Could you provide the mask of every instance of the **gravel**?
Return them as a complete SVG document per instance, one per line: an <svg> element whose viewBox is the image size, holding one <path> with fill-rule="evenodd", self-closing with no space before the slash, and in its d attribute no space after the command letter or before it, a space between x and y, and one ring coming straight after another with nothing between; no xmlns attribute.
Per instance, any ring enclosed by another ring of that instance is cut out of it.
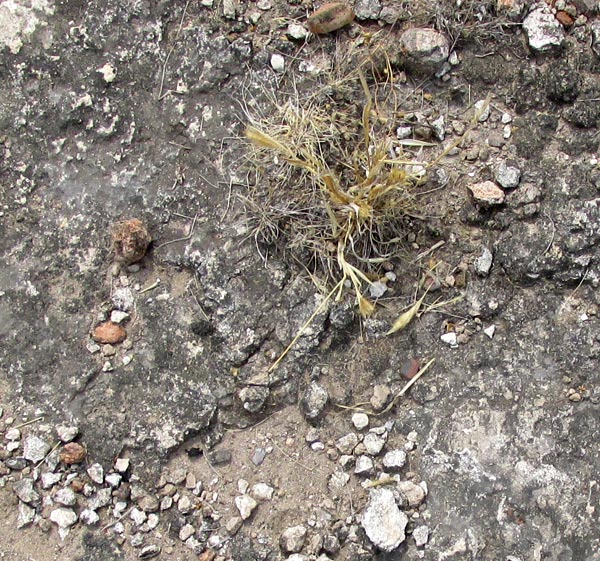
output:
<svg viewBox="0 0 600 561"><path fill-rule="evenodd" d="M390 489L372 489L369 493L369 502L362 515L361 523L370 541L381 550L388 552L395 550L405 539L405 529L408 523L408 518L404 513L400 511L395 501L394 494Z"/></svg>

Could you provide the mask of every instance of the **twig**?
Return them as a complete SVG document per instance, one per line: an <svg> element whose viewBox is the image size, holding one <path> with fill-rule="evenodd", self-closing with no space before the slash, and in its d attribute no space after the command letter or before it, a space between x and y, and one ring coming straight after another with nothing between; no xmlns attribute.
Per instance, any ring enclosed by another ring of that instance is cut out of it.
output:
<svg viewBox="0 0 600 561"><path fill-rule="evenodd" d="M444 240L440 240L435 244L428 249L418 254L416 258L413 260L413 264L414 263L418 261L430 254L440 247L446 244Z"/></svg>
<svg viewBox="0 0 600 561"><path fill-rule="evenodd" d="M190 239L192 237L193 231L198 217L199 216L195 215L187 235L183 237L168 241L156 246L155 250L157 250L167 245L175 243L182 241L186 241Z"/></svg>
<svg viewBox="0 0 600 561"><path fill-rule="evenodd" d="M191 147L180 144L173 141L169 141L168 143L179 148L183 149L188 151L192 149Z"/></svg>
<svg viewBox="0 0 600 561"><path fill-rule="evenodd" d="M60 441L56 443L52 448L45 456L35 467L36 469L59 447L61 443L60 442Z"/></svg>
<svg viewBox="0 0 600 561"><path fill-rule="evenodd" d="M119 517L115 520L104 526L104 527L100 530L105 531L115 525L119 522L132 511L134 507L131 507L126 511Z"/></svg>
<svg viewBox="0 0 600 561"><path fill-rule="evenodd" d="M544 212L544 216L549 219L552 225L553 230L552 231L552 235L550 241L543 252L542 251L542 256L544 256L550 249L554 242L556 230L556 228L555 224L553 220L548 214Z"/></svg>
<svg viewBox="0 0 600 561"><path fill-rule="evenodd" d="M13 427L12 428L18 429L29 425L37 422L44 419L44 417L42 416L36 418Z"/></svg>
<svg viewBox="0 0 600 561"><path fill-rule="evenodd" d="M150 291L156 288L160 285L160 278L157 278L157 279L154 283L147 287L139 291L139 294L142 294Z"/></svg>

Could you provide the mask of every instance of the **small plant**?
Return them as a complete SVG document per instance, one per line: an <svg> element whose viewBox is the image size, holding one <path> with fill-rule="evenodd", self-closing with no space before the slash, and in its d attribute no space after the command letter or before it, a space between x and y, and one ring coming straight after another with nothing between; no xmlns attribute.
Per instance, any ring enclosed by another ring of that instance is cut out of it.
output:
<svg viewBox="0 0 600 561"><path fill-rule="evenodd" d="M407 221L414 213L416 206L415 187L424 181L428 164L416 158L424 147L435 145L417 140L399 140L394 136L400 114L395 100L396 92L391 81L392 72L387 72L386 83L376 86L381 98L373 98L362 65L357 70L336 84L304 99L297 92L267 117L257 118L250 113L245 135L250 144L250 159L257 172L256 183L243 198L248 209L257 243L275 244L289 252L308 269L324 274L330 284L338 286L337 298L346 284L353 288L360 313L366 317L374 311L374 304L365 295L365 287L375 279L381 264L399 254ZM343 86L342 100L335 99L335 88ZM362 105L350 101L353 97L361 99Z"/></svg>

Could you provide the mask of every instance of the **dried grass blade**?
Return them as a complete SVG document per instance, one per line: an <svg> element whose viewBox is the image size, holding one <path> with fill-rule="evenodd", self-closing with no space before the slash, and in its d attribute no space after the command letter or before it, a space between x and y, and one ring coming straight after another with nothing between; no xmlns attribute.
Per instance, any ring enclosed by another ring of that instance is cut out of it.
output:
<svg viewBox="0 0 600 561"><path fill-rule="evenodd" d="M416 147L432 147L436 146L436 144L424 141L413 139L402 139L395 141L395 143L403 146Z"/></svg>
<svg viewBox="0 0 600 561"><path fill-rule="evenodd" d="M285 154L289 153L285 146L275 139L250 124L245 131L245 135L248 140L254 144L260 147L272 149Z"/></svg>
<svg viewBox="0 0 600 561"><path fill-rule="evenodd" d="M403 329L410 324L418 312L421 306L426 295L426 292L414 305L402 314L398 318L390 329L385 335L390 335Z"/></svg>

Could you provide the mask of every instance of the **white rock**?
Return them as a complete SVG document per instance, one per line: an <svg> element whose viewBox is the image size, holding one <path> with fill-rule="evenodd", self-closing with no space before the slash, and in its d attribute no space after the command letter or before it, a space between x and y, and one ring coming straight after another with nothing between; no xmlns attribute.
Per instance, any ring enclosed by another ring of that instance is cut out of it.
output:
<svg viewBox="0 0 600 561"><path fill-rule="evenodd" d="M413 531L413 537L415 541L416 547L420 547L424 546L427 542L429 537L429 527L424 525L416 527Z"/></svg>
<svg viewBox="0 0 600 561"><path fill-rule="evenodd" d="M84 509L80 514L80 519L84 524L89 525L93 525L99 523L99 516L94 510L88 509Z"/></svg>
<svg viewBox="0 0 600 561"><path fill-rule="evenodd" d="M352 422L357 430L361 430L369 426L369 418L367 414L358 412L352 415Z"/></svg>
<svg viewBox="0 0 600 561"><path fill-rule="evenodd" d="M506 162L502 161L496 170L495 177L496 182L504 189L515 189L519 184L521 176L521 170L514 166L508 165Z"/></svg>
<svg viewBox="0 0 600 561"><path fill-rule="evenodd" d="M328 482L328 489L332 492L338 491L346 485L350 479L350 475L344 472L337 471L330 475Z"/></svg>
<svg viewBox="0 0 600 561"><path fill-rule="evenodd" d="M234 500L236 506L243 520L245 520L249 518L254 510L258 505L257 501L249 495L245 494L244 495L236 496Z"/></svg>
<svg viewBox="0 0 600 561"><path fill-rule="evenodd" d="M437 119L431 122L431 125L436 137L439 141L443 141L445 137L445 131L446 133L445 124L445 120L444 115L440 115Z"/></svg>
<svg viewBox="0 0 600 561"><path fill-rule="evenodd" d="M133 508L130 513L130 517L133 522L138 526L141 526L147 519L147 515L144 511L137 508Z"/></svg>
<svg viewBox="0 0 600 561"><path fill-rule="evenodd" d="M291 38L297 40L304 40L308 35L308 30L302 25L295 23L289 23L287 30L287 35Z"/></svg>
<svg viewBox="0 0 600 561"><path fill-rule="evenodd" d="M244 479L240 479L237 484L238 492L241 494L246 494L249 488L249 483L248 481Z"/></svg>
<svg viewBox="0 0 600 561"><path fill-rule="evenodd" d="M75 437L80 433L78 427L74 426L61 425L57 425L55 428L57 434L62 443L67 443L73 441Z"/></svg>
<svg viewBox="0 0 600 561"><path fill-rule="evenodd" d="M502 124L508 124L512 122L512 117L508 112L507 114L506 112L502 114L501 119Z"/></svg>
<svg viewBox="0 0 600 561"><path fill-rule="evenodd" d="M365 436L363 442L364 445L368 454L375 456L379 454L382 450L385 444L385 439L378 436L377 434L371 432Z"/></svg>
<svg viewBox="0 0 600 561"><path fill-rule="evenodd" d="M357 458L355 467L354 472L357 475L369 475L373 473L374 465L373 460L368 456L362 455Z"/></svg>
<svg viewBox="0 0 600 561"><path fill-rule="evenodd" d="M90 465L88 469L87 468L87 473L92 481L97 484L100 485L104 483L104 471L102 466L98 463L93 463L95 464Z"/></svg>
<svg viewBox="0 0 600 561"><path fill-rule="evenodd" d="M490 104L485 100L478 100L474 105L475 109L475 113L478 114L481 112L478 119L479 122L486 122L490 115Z"/></svg>
<svg viewBox="0 0 600 561"><path fill-rule="evenodd" d="M60 473L46 472L41 475L42 489L49 489L61 480L62 474Z"/></svg>
<svg viewBox="0 0 600 561"><path fill-rule="evenodd" d="M183 514L187 514L192 511L193 507L192 502L189 496L185 495L179 499L177 506L179 511Z"/></svg>
<svg viewBox="0 0 600 561"><path fill-rule="evenodd" d="M268 501L272 499L274 491L272 487L264 483L258 483L253 485L250 492L253 498L260 502L264 501Z"/></svg>
<svg viewBox="0 0 600 561"><path fill-rule="evenodd" d="M111 473L111 474L106 475L105 480L111 487L115 488L119 487L120 484L122 480L122 476L120 474L116 473Z"/></svg>
<svg viewBox="0 0 600 561"><path fill-rule="evenodd" d="M189 538L195 534L195 527L190 524L186 524L180 529L179 534L179 539L184 542L189 539Z"/></svg>
<svg viewBox="0 0 600 561"><path fill-rule="evenodd" d="M29 478L25 478L15 483L13 488L15 493L20 500L26 503L32 503L36 502L40 500L40 496L35 489L33 479Z"/></svg>
<svg viewBox="0 0 600 561"><path fill-rule="evenodd" d="M115 470L120 473L122 474L126 472L129 468L130 464L130 460L127 458L120 458L116 460L115 465Z"/></svg>
<svg viewBox="0 0 600 561"><path fill-rule="evenodd" d="M75 506L77 501L75 493L71 487L67 487L60 489L55 493L54 497L54 501L65 506Z"/></svg>
<svg viewBox="0 0 600 561"><path fill-rule="evenodd" d="M111 321L114 323L119 324L126 320L130 317L128 313L121 310L113 310L111 313Z"/></svg>
<svg viewBox="0 0 600 561"><path fill-rule="evenodd" d="M399 40L401 49L406 58L405 64L410 69L422 73L433 73L437 71L447 59L449 55L449 41L442 33L430 28L418 28L414 27L406 30L401 33Z"/></svg>
<svg viewBox="0 0 600 561"><path fill-rule="evenodd" d="M411 481L401 481L397 483L397 488L405 495L409 502L409 507L417 507L425 500L426 492L421 486L416 484Z"/></svg>
<svg viewBox="0 0 600 561"><path fill-rule="evenodd" d="M63 529L68 528L72 526L76 523L78 518L76 513L71 509L61 507L52 511L50 515L50 520L55 523L58 527Z"/></svg>
<svg viewBox="0 0 600 561"><path fill-rule="evenodd" d="M18 509L17 528L22 528L29 525L33 522L35 518L36 510L33 508L22 502L19 502Z"/></svg>
<svg viewBox="0 0 600 561"><path fill-rule="evenodd" d="M490 338L491 339L493 339L495 333L496 327L493 323L492 325L491 325L483 330L484 334Z"/></svg>
<svg viewBox="0 0 600 561"><path fill-rule="evenodd" d="M405 539L405 528L408 523L408 519L406 515L400 511L396 503L393 492L388 489L383 488L370 490L369 502L362 515L362 525L370 541L376 546L386 552L390 552L396 549Z"/></svg>
<svg viewBox="0 0 600 561"><path fill-rule="evenodd" d="M12 428L5 432L5 438L10 441L16 441L20 440L21 436L21 431L17 428Z"/></svg>
<svg viewBox="0 0 600 561"><path fill-rule="evenodd" d="M286 553L298 553L304 545L307 533L307 528L301 525L287 528L281 534L279 542L281 549Z"/></svg>
<svg viewBox="0 0 600 561"><path fill-rule="evenodd" d="M340 453L345 454L351 454L358 443L358 436L354 433L350 433L336 440L336 446Z"/></svg>
<svg viewBox="0 0 600 561"><path fill-rule="evenodd" d="M285 58L281 55L277 53L274 53L271 57L270 62L271 66L276 72L280 72L280 73L284 72L285 68Z"/></svg>
<svg viewBox="0 0 600 561"><path fill-rule="evenodd" d="M154 529L158 526L160 519L160 517L155 513L150 513L147 520L146 524L149 530L153 530Z"/></svg>
<svg viewBox="0 0 600 561"><path fill-rule="evenodd" d="M374 299L379 299L384 295L387 290L387 285L383 282L379 281L375 281L368 286L368 292L370 297Z"/></svg>
<svg viewBox="0 0 600 561"><path fill-rule="evenodd" d="M484 247L482 250L482 254L474 260L474 266L476 273L480 276L484 277L488 276L492 266L493 262L493 256L490 250Z"/></svg>
<svg viewBox="0 0 600 561"><path fill-rule="evenodd" d="M551 50L561 46L565 40L565 36L563 27L555 17L549 5L540 1L523 21L523 27L527 35L530 47L534 50L542 52Z"/></svg>
<svg viewBox="0 0 600 561"><path fill-rule="evenodd" d="M400 470L406 464L407 456L405 451L401 450L391 450L386 453L383 458L382 462L384 467L389 470L394 471Z"/></svg>
<svg viewBox="0 0 600 561"><path fill-rule="evenodd" d="M396 135L398 139L406 139L411 137L412 135L412 127L408 126L401 126L396 129Z"/></svg>
<svg viewBox="0 0 600 561"><path fill-rule="evenodd" d="M450 332L444 334L440 337L443 342L447 344L451 347L454 348L458 346L457 343L457 334L454 332Z"/></svg>
<svg viewBox="0 0 600 561"><path fill-rule="evenodd" d="M35 435L30 435L25 439L23 447L23 454L24 458L34 463L37 463L42 461L51 449L50 444Z"/></svg>

